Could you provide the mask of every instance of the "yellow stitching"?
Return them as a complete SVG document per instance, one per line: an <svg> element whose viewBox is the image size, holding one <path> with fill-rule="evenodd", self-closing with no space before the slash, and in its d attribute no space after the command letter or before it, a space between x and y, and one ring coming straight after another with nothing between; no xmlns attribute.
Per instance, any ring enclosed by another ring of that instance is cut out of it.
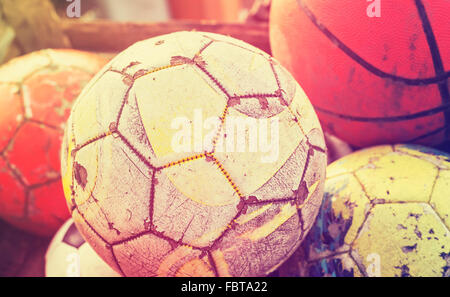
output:
<svg viewBox="0 0 450 297"><path fill-rule="evenodd" d="M167 69L172 68L178 66L185 65L187 64L181 63L175 63L177 64L173 64L165 66L159 67L150 71L147 72L141 76L135 79L137 80L145 76L149 75L153 73Z"/></svg>
<svg viewBox="0 0 450 297"><path fill-rule="evenodd" d="M162 169L167 169L167 168L182 164L183 163L184 163L200 159L206 157L206 154L200 154L202 155L198 155L186 158L176 161L167 164L159 168Z"/></svg>
<svg viewBox="0 0 450 297"><path fill-rule="evenodd" d="M225 169L221 163L214 157L214 154L207 154L207 156L209 156L213 158L214 162L225 177L229 183L241 199L245 198L244 197L237 186L233 181L230 176L230 175Z"/></svg>

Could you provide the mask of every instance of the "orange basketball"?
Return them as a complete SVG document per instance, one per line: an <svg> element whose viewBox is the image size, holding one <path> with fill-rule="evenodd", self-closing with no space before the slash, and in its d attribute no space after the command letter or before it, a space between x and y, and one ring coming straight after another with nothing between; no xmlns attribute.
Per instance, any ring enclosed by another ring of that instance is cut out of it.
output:
<svg viewBox="0 0 450 297"><path fill-rule="evenodd" d="M303 88L314 105L325 130L335 135L354 146L361 147L386 143L414 142L432 145L443 143L450 138L450 97L449 93L450 59L450 0L370 0L366 1L342 0L338 1L316 0L273 0L271 12L270 35L273 55L290 70Z"/></svg>

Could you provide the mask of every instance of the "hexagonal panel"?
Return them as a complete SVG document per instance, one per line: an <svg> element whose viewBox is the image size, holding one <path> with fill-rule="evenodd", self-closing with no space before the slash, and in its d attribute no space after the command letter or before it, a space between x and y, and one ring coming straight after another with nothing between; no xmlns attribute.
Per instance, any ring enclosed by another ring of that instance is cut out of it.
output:
<svg viewBox="0 0 450 297"><path fill-rule="evenodd" d="M254 192L263 185L279 171L301 142L303 137L297 125L293 120L288 110L287 110L265 122L258 121L257 119L249 118L232 109L230 109L218 139L215 155L219 161L228 172L241 191L243 195L248 195Z"/></svg>
<svg viewBox="0 0 450 297"><path fill-rule="evenodd" d="M131 91L130 95L123 108L122 115L119 121L118 130L120 134L124 136L127 142L149 163L156 159L156 156L154 152L151 144L148 139L147 135L142 122L141 115L139 109L137 105L137 99L135 93Z"/></svg>
<svg viewBox="0 0 450 297"><path fill-rule="evenodd" d="M440 170L438 177L434 186L433 192L430 200L430 204L437 213L442 219L446 225L449 230L450 228L450 195L449 197L450 189L450 171L446 170Z"/></svg>
<svg viewBox="0 0 450 297"><path fill-rule="evenodd" d="M162 233L166 236L178 241L198 247L206 247L211 245L220 235L238 212L237 206L240 200L235 198L229 205L218 206L210 205L196 201L182 194L182 188L178 189L170 180L164 172L157 172L154 182L155 190L153 209L153 223L157 231Z"/></svg>
<svg viewBox="0 0 450 297"><path fill-rule="evenodd" d="M51 62L50 58L46 55L45 51L37 51L22 57L14 59L3 65L0 70L0 82L20 83L28 76L32 73L39 70L50 66ZM21 71L17 71L18 68Z"/></svg>
<svg viewBox="0 0 450 297"><path fill-rule="evenodd" d="M380 276L402 276L406 275L415 276L444 276L448 267L448 263L442 255L447 253L450 249L450 232L428 204L420 203L413 203L399 204L381 204L374 207L353 245L353 254L358 256L357 260L367 269L371 266L371 260L369 256L375 254L379 256Z"/></svg>
<svg viewBox="0 0 450 297"><path fill-rule="evenodd" d="M351 154L344 157L334 162L327 167L327 177L331 177L336 176L340 174L351 173L361 168L366 167L376 167L372 164L382 157L382 156L393 152L393 148L390 146L379 146L377 147L360 150L356 153Z"/></svg>
<svg viewBox="0 0 450 297"><path fill-rule="evenodd" d="M183 65L149 74L138 79L135 84L133 89L136 95L138 106L146 133L157 158L152 163L156 166L160 166L183 159L187 156L193 156L204 152L206 135L215 131L205 131L204 124L207 119L218 119L224 112L226 105L226 97L209 87L190 65ZM180 133L184 133L182 139L182 144L177 140Z"/></svg>
<svg viewBox="0 0 450 297"><path fill-rule="evenodd" d="M372 166L367 166L354 172L363 185L370 199L381 199L390 202L428 202L430 197L434 182L438 173L438 169L430 162L399 153L390 153L380 157L378 160L373 161Z"/></svg>
<svg viewBox="0 0 450 297"><path fill-rule="evenodd" d="M60 166L59 153L62 140L62 132L36 123L27 122L21 128L17 134L13 144L7 153L8 158L12 165L16 167L21 173L26 182L30 185L44 183L49 180L55 179L59 176Z"/></svg>
<svg viewBox="0 0 450 297"><path fill-rule="evenodd" d="M52 60L52 64L71 68L73 70L82 70L87 73L93 75L98 72L99 69L106 64L106 59L98 55L93 54L88 52L83 52L70 49L60 49L56 50L48 49L43 52Z"/></svg>
<svg viewBox="0 0 450 297"><path fill-rule="evenodd" d="M103 238L111 243L125 239L148 229L150 221L149 216L151 180L152 173L120 140L110 136L86 147L77 153L75 169L75 185L76 201L79 210L94 229L98 230Z"/></svg>
<svg viewBox="0 0 450 297"><path fill-rule="evenodd" d="M324 234L331 232L329 239L332 239L329 247L333 248L344 244L351 245L357 236L359 228L364 222L371 207L369 200L360 184L352 174L348 174L329 178L327 178L325 189L324 200L318 219L325 219L324 225L330 224L330 226L323 229L314 231ZM339 230L339 232L333 232L333 230Z"/></svg>
<svg viewBox="0 0 450 297"><path fill-rule="evenodd" d="M450 157L447 153L431 148L419 145L407 144L402 144L400 145L395 145L395 151L400 153L404 153L427 161L433 164L437 167L446 170L450 170Z"/></svg>
<svg viewBox="0 0 450 297"><path fill-rule="evenodd" d="M235 205L240 198L234 189L233 186L223 173L219 169L217 165L212 161L203 159L199 159L173 166L163 170L163 171L176 189L186 197L200 204L208 206L218 206ZM211 181L214 181L214 187L204 186L211 183Z"/></svg>
<svg viewBox="0 0 450 297"><path fill-rule="evenodd" d="M87 224L85 220L80 214L78 210L76 210L72 213L72 217L76 225L78 230L82 233L86 240L89 244L102 259L112 268L117 272L120 272L120 268L117 264L116 259L113 253L112 247L108 244L101 238L97 232L97 230L93 229Z"/></svg>
<svg viewBox="0 0 450 297"><path fill-rule="evenodd" d="M98 137L98 136L106 133L111 130L111 123L117 124L117 118L122 105L128 96L128 91L132 82L127 81L124 75L110 71L103 74L93 86L81 94L73 108L72 115L73 128L76 144L80 145ZM83 109L78 107L83 105Z"/></svg>
<svg viewBox="0 0 450 297"><path fill-rule="evenodd" d="M59 228L63 222L64 222L70 217L70 213L65 198L64 200L63 188L59 179L58 180L44 184L38 187L29 190L27 208L26 212L29 220L34 223L30 228L33 227L36 229L36 233L42 234L43 230L48 233L44 234L49 236ZM41 228L41 226L45 226L45 228Z"/></svg>
<svg viewBox="0 0 450 297"><path fill-rule="evenodd" d="M22 88L25 102L27 102L31 112L29 116L35 120L57 127L62 127L69 115L71 110L72 104L75 99L80 93L83 88L89 81L93 75L77 69L47 69L36 74L24 81Z"/></svg>
<svg viewBox="0 0 450 297"><path fill-rule="evenodd" d="M122 240L149 229L150 215L149 211L151 196L152 178L153 172L142 163L136 155L119 139L108 137L101 144L98 156L99 168L96 185L92 192L93 198L97 200L97 204L101 211L97 218L104 217L108 223L106 227L100 230L105 230L104 237L112 241Z"/></svg>
<svg viewBox="0 0 450 297"><path fill-rule="evenodd" d="M119 263L125 275L133 277L148 276L165 276L158 273L158 269L163 261L175 247L172 247L169 242L152 234L147 234L142 236L125 242L113 247L114 252Z"/></svg>
<svg viewBox="0 0 450 297"><path fill-rule="evenodd" d="M291 254L299 243L299 239L302 233L295 205L288 203L276 203L268 206L254 205L249 205L246 212L234 222L231 229L218 241L211 253L220 276L263 276L263 272L273 270Z"/></svg>
<svg viewBox="0 0 450 297"><path fill-rule="evenodd" d="M279 89L273 72L271 68L269 60L264 56L259 53L254 53L250 51L246 51L239 47L228 43L220 42L214 42L200 55L205 63L205 69L220 82L231 96L253 94L273 94Z"/></svg>
<svg viewBox="0 0 450 297"><path fill-rule="evenodd" d="M250 197L254 196L260 201L276 199L293 198L295 194L295 192L298 188L307 158L309 147L307 146L305 141L302 141L293 153L276 173L258 189L249 195Z"/></svg>
<svg viewBox="0 0 450 297"><path fill-rule="evenodd" d="M4 159L0 156L0 214L6 219L10 217L17 219L23 218L24 214L24 210L26 195L25 190L22 185L17 179L11 172L8 167Z"/></svg>
<svg viewBox="0 0 450 297"><path fill-rule="evenodd" d="M133 76L144 71L152 71L159 68L171 65L172 57L181 56L192 59L197 52L211 40L202 37L198 34L189 32L183 32L187 35L180 38L179 34L169 34L164 36L164 39L157 37L141 41L136 43L120 54L118 58L114 59L111 65L113 69L121 70L125 70L127 74ZM150 51L152 54L148 54Z"/></svg>
<svg viewBox="0 0 450 297"><path fill-rule="evenodd" d="M10 142L15 134L18 127L23 120L23 110L22 103L20 95L20 90L18 85L12 84L0 83L0 97L2 98L1 102L0 113L0 152L2 152Z"/></svg>

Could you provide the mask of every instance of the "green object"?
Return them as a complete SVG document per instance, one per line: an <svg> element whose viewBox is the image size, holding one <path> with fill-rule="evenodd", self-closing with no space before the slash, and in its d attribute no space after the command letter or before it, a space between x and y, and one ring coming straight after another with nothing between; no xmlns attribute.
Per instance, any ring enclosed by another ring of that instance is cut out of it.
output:
<svg viewBox="0 0 450 297"><path fill-rule="evenodd" d="M0 65L4 61L9 51L10 47L13 42L15 37L15 33L13 28L7 25L0 19Z"/></svg>
<svg viewBox="0 0 450 297"><path fill-rule="evenodd" d="M59 16L56 13L52 3L48 0L0 0L0 62L6 57L12 46L16 47L19 51L13 54L25 54L34 51L47 48L68 48L71 46L68 38L64 33Z"/></svg>

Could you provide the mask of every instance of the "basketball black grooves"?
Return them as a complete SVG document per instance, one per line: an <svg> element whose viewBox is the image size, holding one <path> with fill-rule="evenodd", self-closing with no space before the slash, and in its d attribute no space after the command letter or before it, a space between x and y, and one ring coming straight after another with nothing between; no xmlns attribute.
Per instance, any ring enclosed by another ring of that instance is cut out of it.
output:
<svg viewBox="0 0 450 297"><path fill-rule="evenodd" d="M436 39L434 34L424 6L421 0L415 0L415 4L417 8L431 54L435 70L436 76L428 78L416 79L411 79L394 75L383 71L377 68L362 58L358 54L348 47L323 25L307 6L301 0L297 0L299 7L319 30L332 42L347 55L357 63L373 74L379 77L388 79L408 85L415 86L426 86L432 84L437 84L439 89L442 105L438 107L431 109L408 115L389 117L361 117L338 113L315 106L315 109L320 112L351 121L370 122L392 122L410 120L433 115L442 112L444 113L445 125L437 129L415 138L409 141L416 141L438 133L444 130L446 131L446 139L450 137L450 132L448 128L450 127L450 97L448 87L448 79L450 76L450 71L445 71L443 65L442 59L439 51Z"/></svg>

